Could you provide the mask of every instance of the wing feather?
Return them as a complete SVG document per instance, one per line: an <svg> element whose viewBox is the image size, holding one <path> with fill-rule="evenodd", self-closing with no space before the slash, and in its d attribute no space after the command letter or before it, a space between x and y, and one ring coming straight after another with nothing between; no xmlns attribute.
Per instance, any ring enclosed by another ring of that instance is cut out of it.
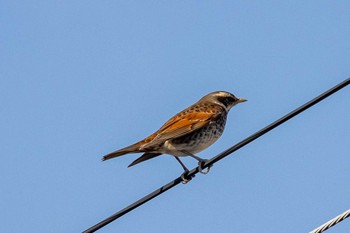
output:
<svg viewBox="0 0 350 233"><path fill-rule="evenodd" d="M176 115L167 122L155 133L156 135L153 140L143 146L143 148L148 148L158 144L162 143L171 138L175 138L183 136L205 126L215 119L220 113L220 111L208 111L194 112L196 111L188 112L185 111L181 114Z"/></svg>

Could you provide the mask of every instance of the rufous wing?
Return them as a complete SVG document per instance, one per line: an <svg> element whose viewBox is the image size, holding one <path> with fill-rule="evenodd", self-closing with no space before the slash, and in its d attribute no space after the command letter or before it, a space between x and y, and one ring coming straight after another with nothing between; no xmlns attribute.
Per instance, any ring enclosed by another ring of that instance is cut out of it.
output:
<svg viewBox="0 0 350 233"><path fill-rule="evenodd" d="M163 143L167 140L173 138L177 138L185 135L205 126L218 117L219 113L216 111L206 112L193 112L187 113L183 115L173 117L167 122L155 133L156 135L150 142L143 145L142 148L149 148L156 145Z"/></svg>

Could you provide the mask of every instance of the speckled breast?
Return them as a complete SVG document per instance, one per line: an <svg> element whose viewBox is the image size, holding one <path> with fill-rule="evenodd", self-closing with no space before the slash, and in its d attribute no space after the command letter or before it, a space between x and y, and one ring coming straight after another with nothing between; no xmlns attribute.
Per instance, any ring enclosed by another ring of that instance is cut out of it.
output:
<svg viewBox="0 0 350 233"><path fill-rule="evenodd" d="M178 149L185 150L189 152L194 154L199 152L205 149L214 143L223 133L226 121L227 115L226 113L222 113L216 120L211 122L206 126L195 131L191 133L175 139L171 140L171 143Z"/></svg>

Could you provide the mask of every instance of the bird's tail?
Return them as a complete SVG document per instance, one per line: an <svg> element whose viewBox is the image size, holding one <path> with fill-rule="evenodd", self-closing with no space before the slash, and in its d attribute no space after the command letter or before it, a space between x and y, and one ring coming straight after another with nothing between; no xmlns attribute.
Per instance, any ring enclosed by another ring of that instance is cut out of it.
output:
<svg viewBox="0 0 350 233"><path fill-rule="evenodd" d="M132 145L119 150L115 151L104 156L103 157L102 159L103 161L117 157L127 154L132 153L139 153L144 151L140 151L140 142L137 143Z"/></svg>
<svg viewBox="0 0 350 233"><path fill-rule="evenodd" d="M149 153L147 152L145 153L137 159L131 163L128 167L134 166L135 165L141 162L151 159L160 155L162 154L160 153Z"/></svg>
<svg viewBox="0 0 350 233"><path fill-rule="evenodd" d="M136 153L149 152L151 149L148 147L144 145L146 145L150 142L157 136L157 132L148 137L134 144L129 146L113 152L106 155L102 158L103 161L106 160L117 157L127 154L132 153Z"/></svg>

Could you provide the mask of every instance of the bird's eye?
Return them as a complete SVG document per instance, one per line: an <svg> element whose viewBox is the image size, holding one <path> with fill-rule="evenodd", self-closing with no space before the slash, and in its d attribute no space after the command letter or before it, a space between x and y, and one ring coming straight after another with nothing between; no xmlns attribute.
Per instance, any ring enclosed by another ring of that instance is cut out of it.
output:
<svg viewBox="0 0 350 233"><path fill-rule="evenodd" d="M230 97L221 97L220 96L219 101L225 105L227 107L236 100L234 98Z"/></svg>

